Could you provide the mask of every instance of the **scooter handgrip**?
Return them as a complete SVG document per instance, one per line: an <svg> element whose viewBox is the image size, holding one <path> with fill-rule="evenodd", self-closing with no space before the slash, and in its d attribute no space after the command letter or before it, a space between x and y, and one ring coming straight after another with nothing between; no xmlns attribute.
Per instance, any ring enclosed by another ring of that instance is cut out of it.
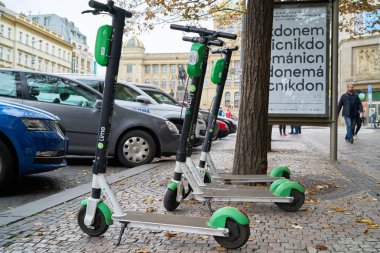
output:
<svg viewBox="0 0 380 253"><path fill-rule="evenodd" d="M199 37L193 37L183 36L182 39L183 41L194 42L196 43L199 42Z"/></svg>
<svg viewBox="0 0 380 253"><path fill-rule="evenodd" d="M125 10L126 16L126 18L131 18L133 16L132 12L126 11Z"/></svg>
<svg viewBox="0 0 380 253"><path fill-rule="evenodd" d="M90 7L100 11L104 11L108 12L110 11L110 7L108 5L92 0L90 0L88 4L89 4Z"/></svg>
<svg viewBox="0 0 380 253"><path fill-rule="evenodd" d="M210 40L212 41L208 41L208 45L223 46L223 42L219 40Z"/></svg>
<svg viewBox="0 0 380 253"><path fill-rule="evenodd" d="M227 33L223 32L217 32L217 36L220 37L230 39L236 40L237 36L236 34Z"/></svg>
<svg viewBox="0 0 380 253"><path fill-rule="evenodd" d="M189 26L188 28L188 26L184 26L175 24L171 24L170 26L170 30L171 29L175 30L188 31Z"/></svg>

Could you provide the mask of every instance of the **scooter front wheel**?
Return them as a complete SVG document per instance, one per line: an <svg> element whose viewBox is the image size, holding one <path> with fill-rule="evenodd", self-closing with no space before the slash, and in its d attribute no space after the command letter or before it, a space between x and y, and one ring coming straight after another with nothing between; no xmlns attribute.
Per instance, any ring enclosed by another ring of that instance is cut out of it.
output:
<svg viewBox="0 0 380 253"><path fill-rule="evenodd" d="M231 218L226 219L226 227L229 231L229 233L228 237L226 237L214 236L214 239L222 246L228 249L234 249L239 248L246 244L248 240L250 235L250 231L249 224L245 225L241 225Z"/></svg>
<svg viewBox="0 0 380 253"><path fill-rule="evenodd" d="M85 217L86 213L86 207L88 206L82 206L78 213L77 218L78 223L82 231L88 235L93 236L99 236L103 234L107 231L109 226L106 224L106 220L104 214L98 209L96 209L96 211L94 221L91 227L86 226L84 222Z"/></svg>
<svg viewBox="0 0 380 253"><path fill-rule="evenodd" d="M165 209L169 211L173 211L178 207L180 203L176 201L177 193L177 187L175 190L169 189L167 189L164 198L164 205Z"/></svg>
<svg viewBox="0 0 380 253"><path fill-rule="evenodd" d="M301 208L304 203L305 198L305 194L295 189L292 189L290 195L290 197L293 197L293 201L290 203L274 203L277 205L282 209L289 212L293 212L299 210L297 209Z"/></svg>

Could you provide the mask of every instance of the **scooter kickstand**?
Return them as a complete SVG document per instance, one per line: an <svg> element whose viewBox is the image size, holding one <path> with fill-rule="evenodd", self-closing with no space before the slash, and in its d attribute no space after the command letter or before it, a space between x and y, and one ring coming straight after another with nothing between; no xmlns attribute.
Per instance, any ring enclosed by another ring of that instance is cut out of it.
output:
<svg viewBox="0 0 380 253"><path fill-rule="evenodd" d="M118 247L120 245L122 238L122 236L124 232L127 225L127 223L125 222L123 222L121 228L117 243L115 245Z"/></svg>
<svg viewBox="0 0 380 253"><path fill-rule="evenodd" d="M209 198L205 200L204 204L207 204L209 210L211 214L213 214L213 210L211 205L211 201Z"/></svg>

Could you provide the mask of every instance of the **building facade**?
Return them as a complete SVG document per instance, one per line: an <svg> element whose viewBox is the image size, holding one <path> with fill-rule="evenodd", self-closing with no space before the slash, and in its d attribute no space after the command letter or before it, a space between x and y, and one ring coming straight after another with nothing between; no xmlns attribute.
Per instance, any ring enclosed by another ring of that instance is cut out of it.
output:
<svg viewBox="0 0 380 253"><path fill-rule="evenodd" d="M38 15L30 15L29 18L33 21L61 35L68 42L72 43L74 46L72 57L72 63L71 72L74 73L85 74L89 74L93 73L93 55L89 52L89 48L87 45L87 37L79 31L79 29L75 26L74 22L68 21L68 19L59 16L55 14L42 14Z"/></svg>
<svg viewBox="0 0 380 253"><path fill-rule="evenodd" d="M6 8L4 4L0 1L0 67L13 68L20 68L48 72L71 72L71 62L73 45L65 40L62 36L28 19L25 15L16 13Z"/></svg>

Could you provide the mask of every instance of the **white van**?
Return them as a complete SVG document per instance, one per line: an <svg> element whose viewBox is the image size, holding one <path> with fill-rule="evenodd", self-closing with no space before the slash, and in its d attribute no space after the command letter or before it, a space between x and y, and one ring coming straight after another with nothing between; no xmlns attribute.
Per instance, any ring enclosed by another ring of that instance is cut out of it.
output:
<svg viewBox="0 0 380 253"><path fill-rule="evenodd" d="M148 94L131 82L118 81L117 84L115 97L116 103L122 106L146 113L151 114L165 118L174 123L181 132L181 130L186 108L181 106L176 100L164 92L161 97L155 96ZM104 77L101 77L90 75L59 74L62 76L68 77L81 82L103 93ZM196 139L193 145L197 146L202 144L206 133L206 124L201 114L198 115L195 135Z"/></svg>

